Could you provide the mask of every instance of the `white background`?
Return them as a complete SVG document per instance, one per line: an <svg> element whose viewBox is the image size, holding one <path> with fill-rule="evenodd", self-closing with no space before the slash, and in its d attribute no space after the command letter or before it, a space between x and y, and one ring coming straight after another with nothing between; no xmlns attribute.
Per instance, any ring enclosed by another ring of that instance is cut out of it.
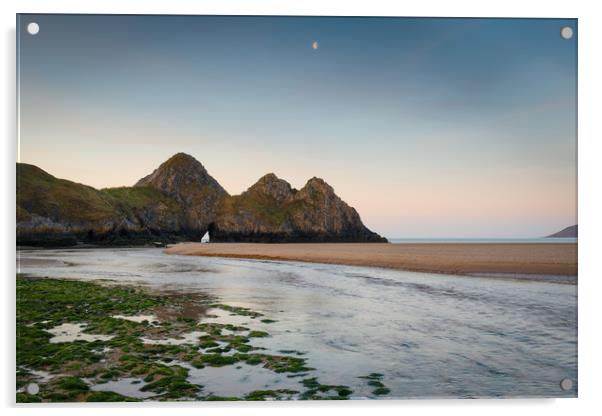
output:
<svg viewBox="0 0 602 416"><path fill-rule="evenodd" d="M602 236L599 218L602 214L600 174L602 159L600 125L602 118L600 101L601 91L602 20L595 1L544 1L508 0L495 2L454 0L398 2L375 0L364 1L348 0L263 1L243 0L236 1L168 0L24 0L20 1L4 0L0 3L2 32L1 97L0 102L3 132L1 157L3 198L0 204L0 252L4 273L0 277L2 282L3 336L0 343L2 363L0 378L2 403L10 412L48 414L95 414L144 412L150 414L176 413L183 414L221 414L244 413L248 415L283 414L321 414L342 413L362 416L369 412L384 414L409 414L482 415L534 414L560 415L602 413L600 372L602 301L602 246L597 238ZM16 406L14 402L15 392L15 328L14 320L15 302L15 163L16 159L15 56L15 16L17 12L43 13L221 14L373 15L408 16L545 17L579 18L579 313L579 398L548 400L446 400L357 402L221 403L103 405L86 405L85 410L77 405Z"/></svg>

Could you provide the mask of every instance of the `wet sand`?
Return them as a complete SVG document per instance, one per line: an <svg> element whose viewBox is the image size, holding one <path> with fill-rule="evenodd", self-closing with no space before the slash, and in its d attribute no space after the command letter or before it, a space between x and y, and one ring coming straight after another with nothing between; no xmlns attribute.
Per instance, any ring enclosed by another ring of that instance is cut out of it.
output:
<svg viewBox="0 0 602 416"><path fill-rule="evenodd" d="M424 272L462 274L510 274L523 275L527 274L577 276L577 243L560 244L516 243L492 244L487 243L477 244L409 244L363 243L258 244L250 243L218 243L212 244L190 243L182 243L165 249L166 254L272 260L284 260L347 265L378 267Z"/></svg>

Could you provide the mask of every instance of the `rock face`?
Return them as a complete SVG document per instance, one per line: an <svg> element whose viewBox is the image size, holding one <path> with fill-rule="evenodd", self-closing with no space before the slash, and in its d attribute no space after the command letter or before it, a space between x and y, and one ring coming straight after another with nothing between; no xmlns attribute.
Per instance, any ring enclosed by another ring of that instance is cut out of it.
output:
<svg viewBox="0 0 602 416"><path fill-rule="evenodd" d="M366 228L355 210L342 201L328 184L319 178L311 178L301 190L293 189L289 183L271 174L266 175L241 195L230 196L199 162L189 155L178 153L162 164L151 174L138 181L135 186L98 190L88 186L57 178L32 165L17 164L17 244L22 245L71 245L79 243L110 244L141 244L153 242L199 241L208 230L212 241L281 242L324 241L367 241L382 242L386 240Z"/></svg>
<svg viewBox="0 0 602 416"><path fill-rule="evenodd" d="M72 244L76 241L75 234L86 234L90 231L104 233L116 229L122 218L109 199L99 191L90 187L69 181L58 179L33 165L23 164L17 164L17 192L16 196L17 226L17 240L19 244L32 244L45 242L50 245L67 245Z"/></svg>
<svg viewBox="0 0 602 416"><path fill-rule="evenodd" d="M577 238L578 236L578 225L574 225L572 226L566 227L566 228L560 231L546 237L547 238Z"/></svg>
<svg viewBox="0 0 602 416"><path fill-rule="evenodd" d="M45 246L62 246L73 245L79 242L101 244L139 244L151 241L176 241L190 238L189 231L185 224L184 213L180 205L172 198L153 188L147 187L127 187L98 190L88 186L57 178L32 165L17 164L17 244L22 245Z"/></svg>
<svg viewBox="0 0 602 416"><path fill-rule="evenodd" d="M302 242L365 241L384 242L387 240L365 228L356 210L350 207L335 194L333 188L321 179L311 178L301 190L293 189L289 183L270 173L262 178L241 195L228 198L220 209L215 222L209 230L212 241L281 242Z"/></svg>
<svg viewBox="0 0 602 416"><path fill-rule="evenodd" d="M203 165L191 156L184 153L178 153L162 164L151 174L141 179L136 183L134 187L150 187L158 190L172 198L182 207L184 214L182 226L192 231L206 230L217 214L217 208L222 202L229 195L213 177L209 175Z"/></svg>

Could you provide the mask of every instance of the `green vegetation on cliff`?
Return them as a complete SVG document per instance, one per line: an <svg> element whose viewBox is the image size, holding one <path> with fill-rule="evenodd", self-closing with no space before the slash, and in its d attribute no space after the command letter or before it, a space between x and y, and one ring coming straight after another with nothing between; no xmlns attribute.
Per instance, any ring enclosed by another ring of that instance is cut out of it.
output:
<svg viewBox="0 0 602 416"><path fill-rule="evenodd" d="M364 226L357 211L348 205L336 195L333 188L321 179L315 177L309 180L303 188L299 190L292 188L289 183L271 173L262 177L251 187L240 195L226 198L219 210L213 228L213 241L285 242L306 241L369 241L382 242L386 240L371 231Z"/></svg>
<svg viewBox="0 0 602 416"><path fill-rule="evenodd" d="M33 215L44 217L58 223L66 220L70 223L91 224L111 221L119 214L114 205L114 200L106 194L91 187L63 179L58 179L33 165L18 163L17 168L17 191L16 196L17 208L17 221L29 221Z"/></svg>

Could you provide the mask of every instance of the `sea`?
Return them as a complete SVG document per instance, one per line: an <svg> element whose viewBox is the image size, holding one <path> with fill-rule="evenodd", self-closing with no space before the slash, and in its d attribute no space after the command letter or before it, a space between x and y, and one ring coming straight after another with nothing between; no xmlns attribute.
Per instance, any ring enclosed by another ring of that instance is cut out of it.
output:
<svg viewBox="0 0 602 416"><path fill-rule="evenodd" d="M571 243L577 243L577 238L547 238L542 238L388 238L388 242L396 244L434 244L438 243L445 244L514 244L520 243L527 244L548 244Z"/></svg>

